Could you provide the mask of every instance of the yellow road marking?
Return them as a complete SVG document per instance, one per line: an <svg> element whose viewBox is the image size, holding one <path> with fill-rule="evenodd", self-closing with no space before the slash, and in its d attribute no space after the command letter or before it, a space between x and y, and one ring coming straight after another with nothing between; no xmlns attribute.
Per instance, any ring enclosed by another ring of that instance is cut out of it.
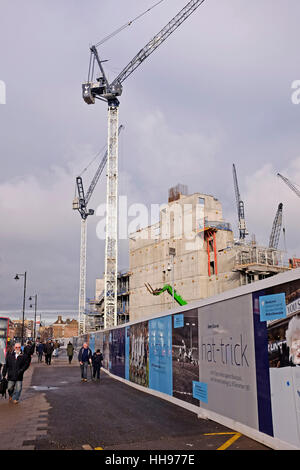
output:
<svg viewBox="0 0 300 470"><path fill-rule="evenodd" d="M103 448L101 447L97 447L93 450L103 450Z"/></svg>
<svg viewBox="0 0 300 470"><path fill-rule="evenodd" d="M227 435L232 435L232 437L228 440L221 446L216 450L225 450L229 447L238 439L243 435L241 433L233 432L225 432L223 433L209 433L203 434L208 436Z"/></svg>

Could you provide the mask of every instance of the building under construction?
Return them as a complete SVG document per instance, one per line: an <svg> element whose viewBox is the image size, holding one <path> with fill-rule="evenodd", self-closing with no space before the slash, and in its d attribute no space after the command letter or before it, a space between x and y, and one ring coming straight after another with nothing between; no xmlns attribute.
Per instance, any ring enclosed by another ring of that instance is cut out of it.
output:
<svg viewBox="0 0 300 470"><path fill-rule="evenodd" d="M244 240L235 240L231 225L223 219L221 202L215 196L198 193L189 195L186 186L179 185L170 190L168 203L161 209L159 222L136 232L130 236L130 306L130 322L160 311L163 311L223 292L287 270L283 257L283 252L276 249L258 246L254 241L248 243Z"/></svg>
<svg viewBox="0 0 300 470"><path fill-rule="evenodd" d="M93 299L89 299L88 303L89 307L87 317L87 332L96 331L104 328L104 278L96 279L95 296ZM130 273L126 271L118 272L118 286L117 309L117 323L120 324L125 323L129 321L129 291Z"/></svg>

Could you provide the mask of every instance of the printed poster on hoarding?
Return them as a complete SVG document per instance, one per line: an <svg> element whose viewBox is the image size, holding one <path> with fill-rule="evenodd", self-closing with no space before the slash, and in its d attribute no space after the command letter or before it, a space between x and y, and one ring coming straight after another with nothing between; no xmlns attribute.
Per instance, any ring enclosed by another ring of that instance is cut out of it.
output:
<svg viewBox="0 0 300 470"><path fill-rule="evenodd" d="M110 333L108 332L104 332L103 335L103 367L108 370L109 370L110 360L109 354L110 350L109 349L109 345Z"/></svg>
<svg viewBox="0 0 300 470"><path fill-rule="evenodd" d="M110 359L111 363L110 372L120 377L125 378L125 328L121 328L117 329L111 331L110 354Z"/></svg>
<svg viewBox="0 0 300 470"><path fill-rule="evenodd" d="M149 388L149 338L148 321L136 324L130 326L129 358L129 375L130 381Z"/></svg>
<svg viewBox="0 0 300 470"><path fill-rule="evenodd" d="M268 362L268 371L270 386L270 398L271 416L274 436L293 445L300 447L300 280L296 280L288 283L275 286L253 294L253 311L259 313L262 325L266 330L266 341L264 347L267 352ZM271 299L281 296L285 299L285 315L275 317L268 321L263 321L261 300L267 298Z"/></svg>
<svg viewBox="0 0 300 470"><path fill-rule="evenodd" d="M208 409L257 429L258 425L258 420L256 390L256 376L252 304L252 295L246 295L236 298L227 300L199 308L199 380L197 397L203 395L203 400L199 400L200 406Z"/></svg>
<svg viewBox="0 0 300 470"><path fill-rule="evenodd" d="M172 383L172 316L168 316L149 321L149 388L171 395L173 390Z"/></svg>
<svg viewBox="0 0 300 470"><path fill-rule="evenodd" d="M194 309L186 312L179 317L175 314L172 318L172 360L173 382L173 396L187 402L195 405L199 405L199 400L193 396L193 381L199 381L199 364L198 341L198 309Z"/></svg>

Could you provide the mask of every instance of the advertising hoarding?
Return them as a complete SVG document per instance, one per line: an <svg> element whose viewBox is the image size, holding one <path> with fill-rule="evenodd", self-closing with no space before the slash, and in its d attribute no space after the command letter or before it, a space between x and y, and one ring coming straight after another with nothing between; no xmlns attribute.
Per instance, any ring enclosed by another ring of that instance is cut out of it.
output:
<svg viewBox="0 0 300 470"><path fill-rule="evenodd" d="M198 339L198 309L193 309L185 312L179 316L175 314L172 318L172 361L173 383L173 396L187 402L195 405L199 405L199 400L193 396L193 381L199 381L199 362Z"/></svg>
<svg viewBox="0 0 300 470"><path fill-rule="evenodd" d="M172 395L173 388L172 379L172 316L168 316L149 321L149 388L160 391L167 394Z"/></svg>
<svg viewBox="0 0 300 470"><path fill-rule="evenodd" d="M256 386L256 374L253 330L252 295L246 295L240 297L205 306L199 309L199 383L207 385L207 392L204 401L200 401L200 406L258 429Z"/></svg>

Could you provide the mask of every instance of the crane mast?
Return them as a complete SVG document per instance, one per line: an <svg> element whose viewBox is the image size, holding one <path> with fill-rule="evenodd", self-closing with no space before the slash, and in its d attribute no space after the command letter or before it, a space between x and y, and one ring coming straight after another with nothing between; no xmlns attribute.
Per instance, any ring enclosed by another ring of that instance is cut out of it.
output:
<svg viewBox="0 0 300 470"><path fill-rule="evenodd" d="M80 176L76 178L78 197L73 200L73 209L78 210L81 216L81 230L80 253L80 271L79 294L78 328L78 335L86 333L86 316L85 312L86 292L86 263L87 241L87 222L88 216L94 214L94 210L86 208L94 191L100 177L107 162L108 155L108 151L107 149L99 165L85 196L82 178ZM124 127L125 126L120 125L118 132L118 136Z"/></svg>
<svg viewBox="0 0 300 470"><path fill-rule="evenodd" d="M121 96L123 90L122 83L192 14L206 0L191 0L186 5L165 27L148 42L128 64L118 76L109 84L99 55L96 46L92 46L90 49L91 54L88 81L82 85L82 93L84 101L88 104L94 104L96 99L102 100L108 104L108 148L107 171L107 203L106 226L105 259L104 318L104 326L105 328L117 325L117 288L118 248L118 225L117 221L118 215L118 134L117 130L118 122L119 102L118 97ZM93 75L95 61L98 64L101 75L95 82Z"/></svg>
<svg viewBox="0 0 300 470"><path fill-rule="evenodd" d="M280 235L282 224L283 209L283 205L284 204L280 203L277 210L273 223L272 229L269 242L269 248L272 248L277 249L278 247Z"/></svg>
<svg viewBox="0 0 300 470"><path fill-rule="evenodd" d="M87 235L87 218L81 218L81 231L80 254L80 272L79 295L79 301L78 324L78 335L85 334L86 330L86 316L85 312L86 294L86 267Z"/></svg>
<svg viewBox="0 0 300 470"><path fill-rule="evenodd" d="M244 203L241 199L238 183L237 174L235 164L233 164L233 175L236 200L238 214L239 228L239 238L241 241L245 240L246 236L248 233L246 227L244 208Z"/></svg>

